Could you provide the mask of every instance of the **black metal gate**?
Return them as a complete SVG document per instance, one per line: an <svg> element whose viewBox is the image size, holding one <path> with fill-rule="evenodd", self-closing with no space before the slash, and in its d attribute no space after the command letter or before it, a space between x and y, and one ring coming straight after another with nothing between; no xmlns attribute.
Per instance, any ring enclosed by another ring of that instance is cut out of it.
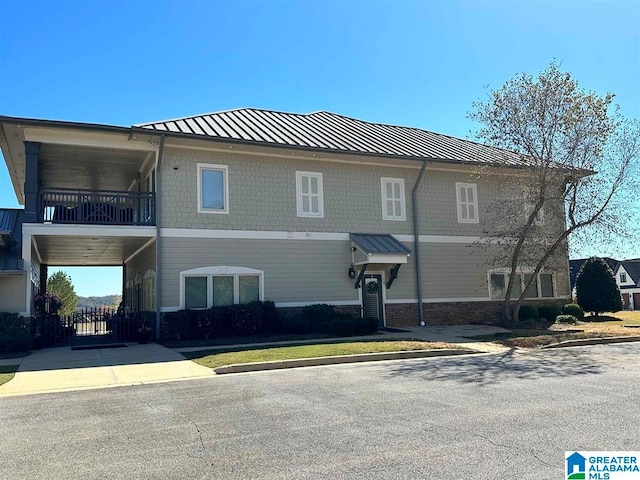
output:
<svg viewBox="0 0 640 480"><path fill-rule="evenodd" d="M115 308L92 308L77 311L70 315L46 314L40 314L35 317L32 325L35 348L55 346L104 344L135 341L137 339L141 322L140 313L124 314L119 314Z"/></svg>

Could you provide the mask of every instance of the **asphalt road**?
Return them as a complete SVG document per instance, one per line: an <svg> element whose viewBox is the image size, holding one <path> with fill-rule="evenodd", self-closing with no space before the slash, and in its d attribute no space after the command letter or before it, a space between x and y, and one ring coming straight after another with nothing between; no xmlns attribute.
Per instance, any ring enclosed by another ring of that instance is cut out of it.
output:
<svg viewBox="0 0 640 480"><path fill-rule="evenodd" d="M563 479L564 450L640 450L640 343L571 348L532 354L439 358L241 374L182 382L0 399L0 479L80 479L85 478L128 479L342 479Z"/></svg>

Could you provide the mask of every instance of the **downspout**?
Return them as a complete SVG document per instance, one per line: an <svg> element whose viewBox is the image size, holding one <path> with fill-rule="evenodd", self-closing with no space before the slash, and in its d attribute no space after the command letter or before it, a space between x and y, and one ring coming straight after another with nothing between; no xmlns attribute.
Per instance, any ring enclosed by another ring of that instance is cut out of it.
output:
<svg viewBox="0 0 640 480"><path fill-rule="evenodd" d="M161 170L165 137L165 134L161 134L157 161L156 166L155 179L156 183L155 188L155 212L156 234L156 253L155 257L156 263L155 289L156 303L156 320L155 337L157 340L160 336L161 310L160 312L161 294L160 256L161 250L161 233L160 229L161 225L161 177Z"/></svg>
<svg viewBox="0 0 640 480"><path fill-rule="evenodd" d="M420 171L412 190L413 222L414 240L415 244L414 248L415 252L416 286L416 291L418 304L419 320L419 326L425 326L422 299L422 294L421 271L419 239L418 201L417 192L427 164L427 162L423 161Z"/></svg>

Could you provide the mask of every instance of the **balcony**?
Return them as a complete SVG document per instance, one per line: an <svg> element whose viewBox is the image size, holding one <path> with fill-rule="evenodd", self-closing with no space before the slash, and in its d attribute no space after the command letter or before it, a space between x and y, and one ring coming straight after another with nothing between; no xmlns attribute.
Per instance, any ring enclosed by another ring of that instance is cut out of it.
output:
<svg viewBox="0 0 640 480"><path fill-rule="evenodd" d="M151 226L155 225L155 194L150 192L113 191L103 190L98 191L55 188L45 188L40 190L39 197L39 219L40 223L65 224L120 225Z"/></svg>

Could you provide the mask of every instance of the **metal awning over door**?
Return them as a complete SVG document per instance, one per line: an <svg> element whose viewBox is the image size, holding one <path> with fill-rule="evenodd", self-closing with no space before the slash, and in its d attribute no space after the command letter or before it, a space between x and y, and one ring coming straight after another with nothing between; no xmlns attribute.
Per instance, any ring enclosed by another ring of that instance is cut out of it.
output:
<svg viewBox="0 0 640 480"><path fill-rule="evenodd" d="M368 265L375 264L391 265L390 273L387 277L387 282L386 286L388 290L395 279L402 264L406 264L408 260L411 250L390 234L372 234L350 233L350 239L352 243L353 261L353 266L360 266L360 270L353 288L359 288Z"/></svg>

